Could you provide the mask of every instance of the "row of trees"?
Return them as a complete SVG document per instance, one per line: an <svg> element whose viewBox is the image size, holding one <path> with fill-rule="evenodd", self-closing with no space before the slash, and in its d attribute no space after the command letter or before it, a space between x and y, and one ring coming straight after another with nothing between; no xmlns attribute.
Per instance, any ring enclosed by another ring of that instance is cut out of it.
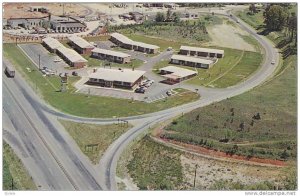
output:
<svg viewBox="0 0 300 196"><path fill-rule="evenodd" d="M280 31L284 29L286 30L287 34L291 41L294 40L296 45L297 39L297 17L295 13L294 12L290 13L289 11L289 7L284 4L285 5L278 4L274 5L268 5L265 9L264 13L263 14L264 18L264 22L268 31Z"/></svg>

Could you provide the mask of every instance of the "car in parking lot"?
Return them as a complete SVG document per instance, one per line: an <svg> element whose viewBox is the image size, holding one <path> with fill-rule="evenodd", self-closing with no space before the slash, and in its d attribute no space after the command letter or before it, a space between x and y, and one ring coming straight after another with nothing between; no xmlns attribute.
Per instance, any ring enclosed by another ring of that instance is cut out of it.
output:
<svg viewBox="0 0 300 196"><path fill-rule="evenodd" d="M53 60L55 61L53 62L61 62L63 60L59 58L57 58Z"/></svg>
<svg viewBox="0 0 300 196"><path fill-rule="evenodd" d="M136 88L135 91L137 93L143 93L144 95L145 91L143 88Z"/></svg>

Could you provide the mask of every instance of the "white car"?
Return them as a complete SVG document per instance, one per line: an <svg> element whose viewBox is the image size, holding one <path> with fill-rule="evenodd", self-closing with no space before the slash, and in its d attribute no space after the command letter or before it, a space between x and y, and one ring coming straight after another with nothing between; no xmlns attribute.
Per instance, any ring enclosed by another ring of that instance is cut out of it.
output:
<svg viewBox="0 0 300 196"><path fill-rule="evenodd" d="M273 66L275 63L274 59L271 63Z"/></svg>
<svg viewBox="0 0 300 196"><path fill-rule="evenodd" d="M58 58L53 60L55 61L53 62L61 62L62 60Z"/></svg>

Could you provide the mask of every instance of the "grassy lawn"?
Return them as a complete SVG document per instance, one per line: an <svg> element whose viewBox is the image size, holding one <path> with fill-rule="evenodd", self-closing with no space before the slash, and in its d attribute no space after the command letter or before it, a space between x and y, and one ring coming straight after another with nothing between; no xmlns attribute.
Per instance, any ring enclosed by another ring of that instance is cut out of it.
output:
<svg viewBox="0 0 300 196"><path fill-rule="evenodd" d="M254 28L256 29L259 28L262 24L263 26L264 19L263 15L263 11L259 11L258 13L251 15L252 14L248 14L248 9L245 9L247 10L236 12L237 16Z"/></svg>
<svg viewBox="0 0 300 196"><path fill-rule="evenodd" d="M119 123L121 124L103 125L87 124L81 123L77 123L69 121L60 120L61 123L76 142L81 150L85 155L89 157L89 158L93 164L97 164L99 162L100 158L111 143L125 132L133 126L129 124Z"/></svg>
<svg viewBox="0 0 300 196"><path fill-rule="evenodd" d="M199 74L186 82L191 84L222 88L234 85L242 81L256 71L260 65L262 60L262 55L256 52L244 51L244 52L239 50L227 48L223 48L225 53L224 58L218 60L218 61L212 68L208 69L196 68ZM181 67L188 69L194 70L196 69L192 67L169 64L169 60L163 60L156 64L153 69L154 73L158 73L160 68L170 65Z"/></svg>
<svg viewBox="0 0 300 196"><path fill-rule="evenodd" d="M37 188L33 181L33 180L29 174L21 161L14 152L12 148L5 142L3 140L3 190L12 190L12 180L13 178L14 185L13 190L37 190Z"/></svg>
<svg viewBox="0 0 300 196"><path fill-rule="evenodd" d="M172 122L166 129L167 130L164 137L196 144L228 152L232 152L234 145L238 145L235 153L241 155L263 157L261 158L282 159L295 160L297 143L296 139L297 129L297 94L296 96L297 87L296 56L290 56L288 59L284 60L283 65L286 69L283 73L272 80L253 90L242 95L232 98L201 108L195 110ZM252 118L259 113L260 119ZM239 145L241 143L246 143L243 145Z"/></svg>
<svg viewBox="0 0 300 196"><path fill-rule="evenodd" d="M133 152L133 158L129 162L127 166L130 175L134 181L141 190L175 190L179 188L183 181L183 174L180 159L181 152L168 147L166 147L153 141L149 136L146 136L134 146Z"/></svg>
<svg viewBox="0 0 300 196"><path fill-rule="evenodd" d="M32 86L44 99L47 102L54 107L62 111L73 115L100 118L112 117L115 116L120 117L143 114L157 111L173 107L197 100L199 99L199 95L193 92L185 93L185 96L181 96L178 100L178 94L163 100L153 103L148 103L137 101L107 97L93 96L88 96L83 94L75 93L75 90L72 84L80 78L78 77L70 77L68 91L64 92L56 92L60 87L60 79L58 76L48 77L43 77L34 65L16 45L12 44L3 44L4 54L15 66ZM28 72L25 68L28 67L34 71Z"/></svg>
<svg viewBox="0 0 300 196"><path fill-rule="evenodd" d="M144 62L142 60L136 59L134 59L130 62L132 63L124 64L123 64L111 62L111 66L113 67L117 67L132 68L132 67L137 68L143 64ZM88 66L91 67L99 67L104 66L105 62L107 62L107 61L95 58L90 57L90 55L82 55L84 58L88 60Z"/></svg>

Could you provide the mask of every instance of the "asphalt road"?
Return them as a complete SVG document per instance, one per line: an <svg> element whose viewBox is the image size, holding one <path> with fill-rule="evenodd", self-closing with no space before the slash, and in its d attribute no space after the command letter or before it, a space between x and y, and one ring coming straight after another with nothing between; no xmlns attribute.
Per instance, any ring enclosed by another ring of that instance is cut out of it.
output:
<svg viewBox="0 0 300 196"><path fill-rule="evenodd" d="M250 33L262 45L265 50L265 60L260 69L244 82L225 89L213 89L202 87L197 87L201 95L201 99L195 102L176 107L153 113L138 116L126 117L121 119L128 120L136 126L125 133L114 142L106 151L96 168L90 165L71 138L66 139L67 135L63 129L55 119L60 118L71 120L78 122L85 122L102 124L113 123L118 119L98 119L77 117L60 112L45 103L31 90L23 79L17 75L15 79L7 79L3 77L6 83L3 88L12 89L11 92L4 92L3 94L15 95L14 99L5 95L4 100L9 103L12 100L20 104L12 105L11 112L8 112L8 118L12 120L16 118L12 113L15 108L26 107L22 112L27 114L35 126L42 126L38 129L47 141L49 147L62 163L66 169L67 173L69 173L70 179L66 180L66 175L64 176L66 187L68 187L67 182L73 181L80 190L101 189L115 190L116 186L115 175L117 162L122 152L136 137L155 124L177 116L197 108L205 106L243 93L263 83L267 78L271 77L277 65L272 65L270 61L275 60L278 64L279 56L277 50L263 37L256 34L256 32L241 21L237 24ZM24 122L28 121L28 117L24 119ZM20 143L25 142L22 137ZM55 181L56 177L51 180ZM6 107L6 111L10 109ZM41 176L40 178L46 179ZM21 129L17 127L17 130ZM46 163L40 163L41 165Z"/></svg>
<svg viewBox="0 0 300 196"><path fill-rule="evenodd" d="M95 170L93 166L89 161L82 153L74 141L66 132L54 116L44 112L41 108L37 106L30 95L34 93L30 89L26 89L19 86L14 80L21 77L16 73L15 79L9 79L3 74L3 112L5 115L4 128L5 132L4 137L11 146L18 149L22 152L20 157L28 169L34 180L39 185L41 185L40 189L45 190L103 190L101 183L100 176ZM30 165L26 159L30 159Z"/></svg>

